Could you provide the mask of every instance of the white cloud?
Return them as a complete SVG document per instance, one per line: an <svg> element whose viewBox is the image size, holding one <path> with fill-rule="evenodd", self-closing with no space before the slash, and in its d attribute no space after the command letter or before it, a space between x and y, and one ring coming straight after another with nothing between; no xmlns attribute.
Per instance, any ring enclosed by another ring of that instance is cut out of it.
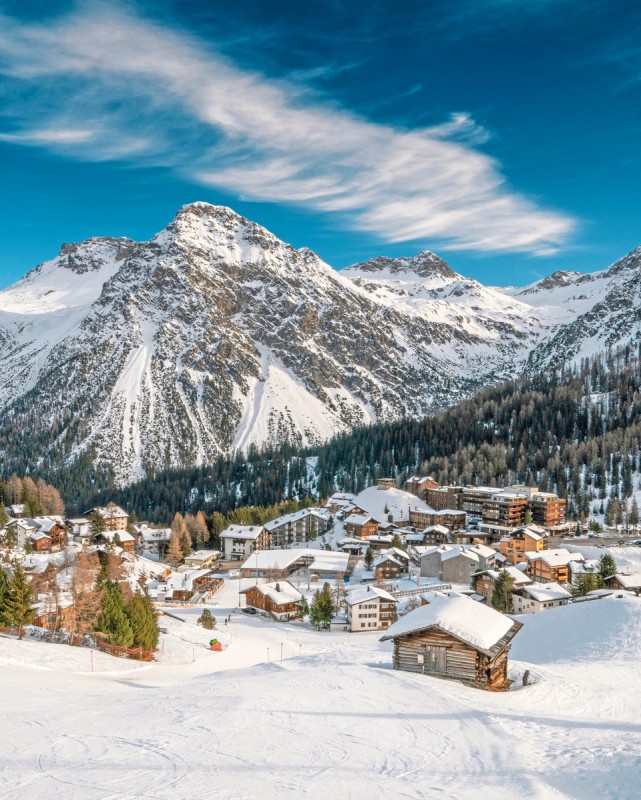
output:
<svg viewBox="0 0 641 800"><path fill-rule="evenodd" d="M441 125L417 131L373 123L292 84L274 81L241 69L186 32L174 30L113 6L93 3L51 24L30 24L0 18L0 70L13 90L4 97L4 113L13 128L1 138L39 146L88 160L116 159L170 167L193 180L254 200L298 204L321 211L337 213L352 227L377 234L388 241L439 240L451 247L493 251L553 252L567 237L573 226L572 219L544 209L508 187L496 161L474 148L487 139L487 132L465 113L455 114Z"/></svg>

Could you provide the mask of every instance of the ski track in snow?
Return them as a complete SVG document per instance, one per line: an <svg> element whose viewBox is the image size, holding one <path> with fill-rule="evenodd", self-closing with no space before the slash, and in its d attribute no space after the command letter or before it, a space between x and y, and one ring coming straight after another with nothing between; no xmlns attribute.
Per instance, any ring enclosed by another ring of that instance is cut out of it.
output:
<svg viewBox="0 0 641 800"><path fill-rule="evenodd" d="M638 620L641 601L631 597L578 604L531 616L515 640L515 653L542 653L542 663L511 661L514 689L507 693L484 693L455 683L391 670L391 645L377 642L380 634L315 633L307 626L249 618L237 612L238 581L226 583L213 613L232 614L232 624L216 630L226 649L217 655L205 647L210 634L193 624L199 609L178 611L187 622L168 621L169 634L162 637L161 662L144 667L122 661L126 671L89 673L85 649L0 639L0 662L4 663L4 731L0 769L0 796L13 800L143 800L335 798L350 800L498 800L633 800L641 773L641 727L638 723L641 641ZM559 642L577 654L574 660L554 659ZM524 668L531 669L535 684L523 689L517 681ZM96 669L114 668L112 659L97 653ZM31 651L44 659L40 670L27 667ZM284 661L278 660L282 641Z"/></svg>

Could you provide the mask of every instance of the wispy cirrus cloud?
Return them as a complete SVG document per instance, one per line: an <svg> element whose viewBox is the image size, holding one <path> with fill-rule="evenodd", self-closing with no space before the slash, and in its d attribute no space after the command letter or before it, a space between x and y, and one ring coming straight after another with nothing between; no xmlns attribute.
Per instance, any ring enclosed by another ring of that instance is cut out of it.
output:
<svg viewBox="0 0 641 800"><path fill-rule="evenodd" d="M123 160L134 164L167 166L199 184L221 188L252 200L295 204L338 215L354 229L373 232L389 242L438 239L447 247L492 251L553 252L566 240L573 227L573 219L545 209L508 187L497 162L477 149L488 135L467 113L456 114L436 127L411 130L372 122L330 102L295 82L276 81L240 68L193 35L147 19L126 7L90 3L46 26L0 17L0 71L6 78L1 138L87 160Z"/></svg>

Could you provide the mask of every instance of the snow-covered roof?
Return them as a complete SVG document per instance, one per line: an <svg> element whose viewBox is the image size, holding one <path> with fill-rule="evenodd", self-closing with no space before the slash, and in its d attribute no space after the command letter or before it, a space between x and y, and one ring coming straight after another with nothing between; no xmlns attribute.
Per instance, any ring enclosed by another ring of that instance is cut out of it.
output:
<svg viewBox="0 0 641 800"><path fill-rule="evenodd" d="M641 574L625 575L617 573L614 577L615 577L622 587L626 589L635 589L641 587Z"/></svg>
<svg viewBox="0 0 641 800"><path fill-rule="evenodd" d="M538 551L526 551L524 554L528 561L542 560L546 564L551 567L564 566L568 564L572 561L584 561L584 556L579 553L571 553L567 550L563 548Z"/></svg>
<svg viewBox="0 0 641 800"><path fill-rule="evenodd" d="M196 550L189 555L186 560L189 561L205 561L210 559L214 559L220 557L221 553L217 550Z"/></svg>
<svg viewBox="0 0 641 800"><path fill-rule="evenodd" d="M435 626L457 638L487 653L504 637L510 633L514 634L520 628L521 624L489 607L481 604L463 595L447 596L436 596L429 603L412 611L393 624L386 632L381 641L425 630Z"/></svg>
<svg viewBox="0 0 641 800"><path fill-rule="evenodd" d="M410 511L417 513L425 514L429 514L431 515L436 513L435 509L424 502L420 501L417 501L415 497L410 507Z"/></svg>
<svg viewBox="0 0 641 800"><path fill-rule="evenodd" d="M284 549L282 550L263 550L257 551L251 554L242 565L242 569L251 570L286 569L297 561L305 557L310 552L305 549Z"/></svg>
<svg viewBox="0 0 641 800"><path fill-rule="evenodd" d="M44 539L51 539L51 536L50 536L46 533L42 531L38 531L36 532L31 534L30 537L32 540L37 541Z"/></svg>
<svg viewBox="0 0 641 800"><path fill-rule="evenodd" d="M54 526L59 525L64 525L62 516L42 516L33 518L33 521L39 525L41 530L45 532L49 532Z"/></svg>
<svg viewBox="0 0 641 800"><path fill-rule="evenodd" d="M361 526L369 522L374 521L371 516L367 515L352 514L345 519L344 522L346 524Z"/></svg>
<svg viewBox="0 0 641 800"><path fill-rule="evenodd" d="M552 601L553 600L567 599L571 597L571 593L557 583L552 582L544 584L532 584L519 587L519 593L526 594L533 599L540 602Z"/></svg>
<svg viewBox="0 0 641 800"><path fill-rule="evenodd" d="M116 537L118 537L122 543L127 542L135 542L135 537L126 531L122 530L104 530L96 536L107 539L113 542Z"/></svg>
<svg viewBox="0 0 641 800"><path fill-rule="evenodd" d="M531 579L521 570L514 566L506 566L505 568L498 570L489 569L477 574L486 574L496 580L504 569L512 579L515 586L519 586L532 583Z"/></svg>
<svg viewBox="0 0 641 800"><path fill-rule="evenodd" d="M355 496L354 503L378 522L388 522L388 515L392 516L393 521L409 520L409 509L417 504L416 496L406 491L394 488L382 489L375 486L365 489Z"/></svg>
<svg viewBox="0 0 641 800"><path fill-rule="evenodd" d="M227 538L251 540L256 540L264 530L263 526L252 525L252 526L232 524L219 535L221 539Z"/></svg>
<svg viewBox="0 0 641 800"><path fill-rule="evenodd" d="M309 552L315 553L315 558L309 566L310 572L326 572L330 573L335 572L346 572L348 567L349 557L349 553L317 550Z"/></svg>
<svg viewBox="0 0 641 800"><path fill-rule="evenodd" d="M432 532L437 533L445 534L449 533L449 528L440 524L436 524L428 526L424 529L423 534L424 535Z"/></svg>
<svg viewBox="0 0 641 800"><path fill-rule="evenodd" d="M382 554L373 561L372 566L375 567L379 566L387 562L391 562L402 569L404 565L399 558L391 554Z"/></svg>
<svg viewBox="0 0 641 800"><path fill-rule="evenodd" d="M256 588L264 595L268 597L276 604L281 605L300 602L303 596L292 584L284 580L262 584L249 588ZM246 593L250 589L244 589L241 593Z"/></svg>
<svg viewBox="0 0 641 800"><path fill-rule="evenodd" d="M250 555L242 565L242 569L261 571L273 569L283 570L289 568L299 561L301 565L308 564L310 571L333 572L346 572L350 554L346 553L307 548L299 548L297 549L269 550L257 551Z"/></svg>
<svg viewBox="0 0 641 800"><path fill-rule="evenodd" d="M377 598L391 602L398 602L389 592L374 586L366 585L368 586L360 586L356 587L347 593L346 599L346 603L351 606L360 604L367 601L371 601Z"/></svg>
<svg viewBox="0 0 641 800"><path fill-rule="evenodd" d="M381 552L380 555L392 555L404 561L408 561L409 557L407 553L403 550L396 547L392 547Z"/></svg>
<svg viewBox="0 0 641 800"><path fill-rule="evenodd" d="M465 515L465 511L457 509L441 509L433 512L434 516L442 516L461 515Z"/></svg>
<svg viewBox="0 0 641 800"><path fill-rule="evenodd" d="M127 518L128 516L127 512L120 507L114 504L109 504L106 506L95 507L86 512L88 514L92 512L98 513L105 519Z"/></svg>
<svg viewBox="0 0 641 800"><path fill-rule="evenodd" d="M170 541L172 534L171 528L156 529L148 528L142 528L139 532L143 541L148 543L159 542L166 542Z"/></svg>
<svg viewBox="0 0 641 800"><path fill-rule="evenodd" d="M463 556L473 561L480 561L481 558L486 559L493 557L497 554L493 549L485 545L477 544L472 545L458 544L444 544L440 545L434 545L423 548L419 547L414 549L421 558L439 553L442 561L448 560L456 557Z"/></svg>
<svg viewBox="0 0 641 800"><path fill-rule="evenodd" d="M312 516L322 520L328 522L330 518L329 514L317 508L307 508L298 511L283 515L263 525L266 530L271 531L277 528L306 518Z"/></svg>

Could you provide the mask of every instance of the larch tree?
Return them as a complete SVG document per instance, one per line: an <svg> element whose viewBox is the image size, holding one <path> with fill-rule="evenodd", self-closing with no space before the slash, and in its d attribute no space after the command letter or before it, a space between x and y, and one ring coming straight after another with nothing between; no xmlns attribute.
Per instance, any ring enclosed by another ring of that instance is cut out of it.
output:
<svg viewBox="0 0 641 800"><path fill-rule="evenodd" d="M166 555L167 562L175 566L181 563L184 557L183 552L181 547L180 536L178 533L172 531L172 533Z"/></svg>
<svg viewBox="0 0 641 800"><path fill-rule="evenodd" d="M23 492L22 481L15 473L10 476L5 485L6 502L10 505L21 503Z"/></svg>

